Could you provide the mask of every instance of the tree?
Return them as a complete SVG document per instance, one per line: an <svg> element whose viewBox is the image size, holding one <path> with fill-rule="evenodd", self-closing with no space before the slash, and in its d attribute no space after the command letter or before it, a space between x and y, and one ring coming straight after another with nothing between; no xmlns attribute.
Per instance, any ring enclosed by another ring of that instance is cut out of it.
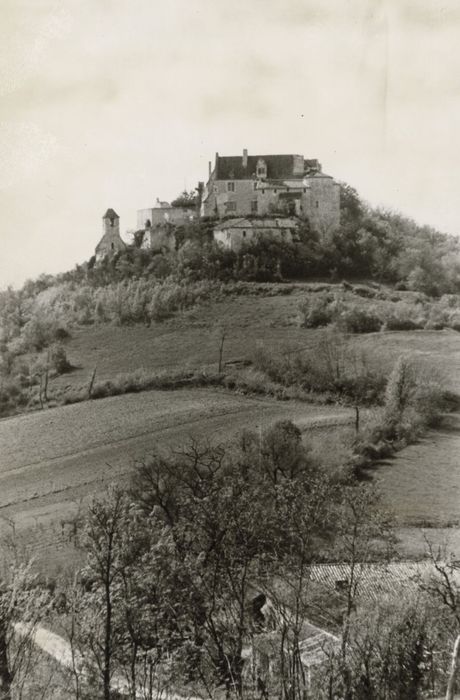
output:
<svg viewBox="0 0 460 700"><path fill-rule="evenodd" d="M197 205L197 192L193 190L189 192L185 189L182 193L171 202L171 206L176 207L180 207L194 209Z"/></svg>
<svg viewBox="0 0 460 700"><path fill-rule="evenodd" d="M15 691L21 692L27 678L33 646L33 639L37 627L49 612L50 604L49 592L39 584L38 576L32 572L32 561L28 563L12 566L0 585L0 700L12 700Z"/></svg>
<svg viewBox="0 0 460 700"><path fill-rule="evenodd" d="M114 661L124 645L126 630L120 612L120 588L124 571L135 554L135 540L132 536L135 520L132 516L129 502L122 490L112 487L104 497L96 499L90 504L84 530L82 534L81 544L87 553L88 561L83 573L87 594L80 599L80 644L90 669L95 669L100 680L104 700L112 700L112 684L114 672Z"/></svg>
<svg viewBox="0 0 460 700"><path fill-rule="evenodd" d="M427 580L420 580L421 588L441 603L442 607L447 611L454 625L454 639L451 665L446 692L446 700L454 700L455 691L458 686L458 669L460 665L460 589L457 583L458 572L460 567L457 560L452 554L448 554L446 546L437 548L426 538L426 546L429 559L433 567L433 573Z"/></svg>

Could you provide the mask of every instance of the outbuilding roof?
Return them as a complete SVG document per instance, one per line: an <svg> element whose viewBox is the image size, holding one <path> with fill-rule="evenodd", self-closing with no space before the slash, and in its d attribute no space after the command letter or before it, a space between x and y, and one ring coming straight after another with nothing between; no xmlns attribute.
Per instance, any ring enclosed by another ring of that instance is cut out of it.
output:
<svg viewBox="0 0 460 700"><path fill-rule="evenodd" d="M214 229L215 232L228 230L229 229L272 229L276 228L285 229L294 229L298 227L298 220L291 217L273 217L269 218L265 217L259 219L254 217L250 219L242 217L232 218L222 220Z"/></svg>

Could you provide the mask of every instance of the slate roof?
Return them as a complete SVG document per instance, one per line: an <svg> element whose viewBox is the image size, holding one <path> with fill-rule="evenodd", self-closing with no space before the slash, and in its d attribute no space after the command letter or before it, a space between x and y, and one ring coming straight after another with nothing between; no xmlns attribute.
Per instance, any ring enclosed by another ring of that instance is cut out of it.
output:
<svg viewBox="0 0 460 700"><path fill-rule="evenodd" d="M104 219L116 219L120 218L116 212L112 208L108 208L103 218Z"/></svg>
<svg viewBox="0 0 460 700"><path fill-rule="evenodd" d="M257 163L259 159L263 159L267 166L267 178L272 179L299 178L303 178L304 174L303 172L297 175L293 174L294 169L295 155L291 154L285 155L251 155L247 157L247 167L243 167L243 159L241 155L237 156L218 156L216 164L215 178L218 180L252 179L256 174Z"/></svg>

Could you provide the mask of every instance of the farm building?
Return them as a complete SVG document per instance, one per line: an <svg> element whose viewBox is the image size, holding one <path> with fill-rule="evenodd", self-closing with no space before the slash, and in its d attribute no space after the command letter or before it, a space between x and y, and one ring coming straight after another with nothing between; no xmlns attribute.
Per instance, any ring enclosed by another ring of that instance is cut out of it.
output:
<svg viewBox="0 0 460 700"><path fill-rule="evenodd" d="M293 242L298 226L298 222L295 218L283 217L256 219L251 219L243 218L235 218L225 219L214 228L214 240L222 246L238 252L244 244L253 243L263 239L271 238L278 241Z"/></svg>

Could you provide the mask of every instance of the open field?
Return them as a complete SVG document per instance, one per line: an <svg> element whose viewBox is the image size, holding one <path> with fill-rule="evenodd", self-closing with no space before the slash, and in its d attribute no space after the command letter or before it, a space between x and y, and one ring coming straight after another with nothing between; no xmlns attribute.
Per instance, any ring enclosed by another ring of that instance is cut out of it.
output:
<svg viewBox="0 0 460 700"><path fill-rule="evenodd" d="M66 524L77 511L81 502L98 492L109 482L126 478L136 459L141 459L157 444L177 447L192 437L223 441L244 428L263 429L279 419L292 419L302 427L319 427L347 423L352 420L352 410L334 407L318 407L296 402L278 402L267 399L244 398L228 392L198 389L169 392L154 391L117 397L29 414L0 421L0 516L4 534L14 525L16 533L28 531L27 539L33 546L35 554L63 546L68 533Z"/></svg>
<svg viewBox="0 0 460 700"><path fill-rule="evenodd" d="M90 326L74 330L66 348L69 359L76 368L73 372L57 379L52 384L60 388L67 386L77 388L87 384L95 366L98 379L110 379L120 373L131 372L142 368L152 372L180 368L217 367L221 329L225 325L226 333L223 360L250 359L259 345L274 351L298 351L314 349L325 335L325 329L308 329L300 327L298 321L298 305L307 293L298 286L290 295L264 296L242 295L207 304L180 314L165 322L155 323L148 327L139 325L118 327L109 325ZM412 353L425 358L442 370L447 370L454 381L452 388L460 391L460 333L452 330L422 331L382 332L351 336L358 349L367 350L376 363L389 369L396 358L403 353ZM369 301L354 297L358 305Z"/></svg>
<svg viewBox="0 0 460 700"><path fill-rule="evenodd" d="M258 428L287 417L306 427L313 423L320 427L351 419L351 412L339 408L244 397L220 390L186 389L173 391L149 391L37 412L0 421L0 529L5 533L14 526L17 532L27 530L37 552L46 550L58 540L62 545L69 533L66 523L78 509L81 502L111 480L125 478L135 459L142 458L156 442L177 446L193 435L222 440L245 427ZM227 328L223 360L250 359L259 344L274 351L313 350L325 335L325 329L301 329L296 318L298 304L306 293L300 285L288 294L234 296L179 314L168 321L145 326L118 327L107 325L76 328L67 344L68 358L78 368L54 381L55 386L76 388L86 385L96 365L99 381L142 368L152 372L206 366L216 370L221 323ZM460 519L460 422L452 419L451 425L433 433L371 472L381 483L387 504L397 515L408 553L422 553L424 546L419 525L429 523L431 537L444 537L444 526L449 525L448 535L460 545L454 526ZM383 332L351 336L352 342L369 356L370 361L389 370L399 354L412 353L438 368L449 380L449 388L460 393L460 332L446 331Z"/></svg>
<svg viewBox="0 0 460 700"><path fill-rule="evenodd" d="M430 527L445 527L460 526L460 417L458 413L445 418L445 424L438 430L432 431L418 442L407 447L392 460L377 466L375 474L381 484L389 503L394 509L401 521L408 525L426 525Z"/></svg>

